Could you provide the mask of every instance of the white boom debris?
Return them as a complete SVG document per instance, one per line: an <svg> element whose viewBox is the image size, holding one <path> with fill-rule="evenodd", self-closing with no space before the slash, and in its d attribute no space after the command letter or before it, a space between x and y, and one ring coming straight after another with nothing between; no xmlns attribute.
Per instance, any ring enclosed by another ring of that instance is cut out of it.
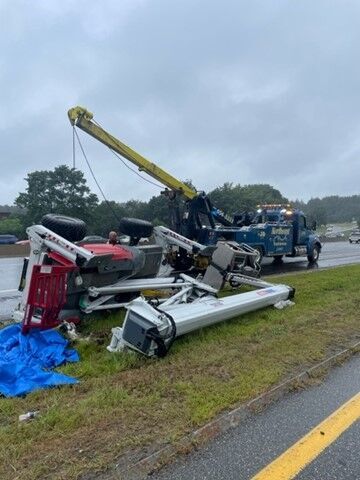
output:
<svg viewBox="0 0 360 480"><path fill-rule="evenodd" d="M275 304L280 301L292 298L294 291L291 287L283 285L272 285L264 282L263 288L219 299L214 295L201 290L201 285L181 291L157 307L153 306L140 297L127 304L127 314L122 328L113 329L113 337L108 351L117 351L126 348L132 349L149 356L165 356L176 337L190 332L246 313Z"/></svg>

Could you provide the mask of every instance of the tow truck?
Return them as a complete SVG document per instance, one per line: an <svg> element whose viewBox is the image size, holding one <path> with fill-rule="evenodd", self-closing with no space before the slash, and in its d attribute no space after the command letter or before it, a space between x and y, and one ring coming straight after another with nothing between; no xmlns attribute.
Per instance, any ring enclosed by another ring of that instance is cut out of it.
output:
<svg viewBox="0 0 360 480"><path fill-rule="evenodd" d="M198 192L186 184L180 181L155 164L150 161L106 131L99 124L93 120L93 114L83 107L78 106L68 110L68 115L71 125L79 128L124 158L131 162L154 179L166 187L163 193L169 198L173 213L172 230L203 245L216 245L218 241L225 241L236 242L258 251L259 261L265 256L278 260L285 257L307 256L309 263L317 262L321 250L321 243L319 238L312 229L308 227L304 213L287 205L261 205L251 219L249 214L229 216L220 209L214 206L205 192ZM186 199L186 211L182 217L178 207L178 202L174 201L179 195ZM178 255L177 259L185 259L188 255L187 251L185 255Z"/></svg>
<svg viewBox="0 0 360 480"><path fill-rule="evenodd" d="M247 244L259 251L260 257L260 263L263 256L270 257L274 257L274 260L279 261L285 256L287 257L306 256L309 262L313 263L317 262L321 251L321 243L319 238L314 231L316 224L314 223L311 229L307 224L306 218L303 212L299 209L293 208L288 204L267 204L263 205L258 205L257 211L252 217L251 221L245 222L247 224L240 227L234 226L203 230L200 234L198 241L208 245L216 244L220 240L229 240ZM238 221L238 225L245 221Z"/></svg>
<svg viewBox="0 0 360 480"><path fill-rule="evenodd" d="M25 261L21 278L22 290L21 301L12 316L14 320L22 323L22 334L30 334L33 329L50 329L64 323L70 334L74 334L74 323L79 322L81 313L91 313L92 311L125 307L127 312L123 327L112 328L113 337L107 349L111 352L131 349L148 356L162 357L167 354L175 338L186 333L256 310L273 305L280 309L291 303L295 290L287 285L274 285L259 279L244 275L240 264L246 255L238 246L219 242L214 252L213 259L202 278L194 278L182 273L166 277L158 276L162 249L159 245L149 246L152 250L146 252L146 247L96 244L76 244L76 238L81 238L86 225L81 220L56 214L44 215L41 225L34 225L27 228L30 244L30 257ZM223 298L218 298L218 293L227 281L233 286L248 285L252 290ZM157 291L156 298L151 298L150 290ZM68 239L54 231L61 229Z"/></svg>

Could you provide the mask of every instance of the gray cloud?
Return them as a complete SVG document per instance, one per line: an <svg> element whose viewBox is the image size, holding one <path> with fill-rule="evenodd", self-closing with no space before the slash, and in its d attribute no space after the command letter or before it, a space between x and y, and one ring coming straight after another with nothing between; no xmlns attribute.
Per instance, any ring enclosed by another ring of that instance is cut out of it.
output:
<svg viewBox="0 0 360 480"><path fill-rule="evenodd" d="M305 199L332 194L346 195L360 193L359 183L360 73L357 56L360 33L358 26L360 7L356 0L283 1L225 1L187 0L171 2L165 0L79 1L3 1L0 5L2 55L0 59L0 84L2 95L0 106L0 203L10 203L25 186L23 179L30 170L51 168L60 163L71 164L72 135L65 111L70 107L80 103L93 111L97 120L108 130L179 178L191 178L198 188L209 190L227 181L246 183L271 183L288 197ZM146 199L159 191L132 174L101 145L86 135L81 135L82 141L101 184L109 198L121 201L131 198ZM97 192L79 152L76 163L86 174L92 189Z"/></svg>

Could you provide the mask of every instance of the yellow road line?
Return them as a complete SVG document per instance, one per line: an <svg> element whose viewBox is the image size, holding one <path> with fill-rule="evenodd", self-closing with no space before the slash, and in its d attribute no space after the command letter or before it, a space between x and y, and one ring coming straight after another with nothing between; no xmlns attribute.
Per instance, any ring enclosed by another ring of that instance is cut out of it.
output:
<svg viewBox="0 0 360 480"><path fill-rule="evenodd" d="M308 464L312 461L328 446L333 442L360 417L360 392L352 398L301 439L252 478L252 480L288 480L292 479Z"/></svg>

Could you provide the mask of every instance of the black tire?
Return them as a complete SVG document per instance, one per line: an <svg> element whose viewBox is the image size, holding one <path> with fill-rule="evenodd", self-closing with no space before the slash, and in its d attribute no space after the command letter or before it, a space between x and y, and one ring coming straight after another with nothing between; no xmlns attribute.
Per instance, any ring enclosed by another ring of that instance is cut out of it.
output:
<svg viewBox="0 0 360 480"><path fill-rule="evenodd" d="M128 218L126 217L121 219L119 226L120 232L131 237L136 238L147 238L151 236L153 232L153 225L149 222L144 220L133 218Z"/></svg>
<svg viewBox="0 0 360 480"><path fill-rule="evenodd" d="M320 248L319 245L315 244L312 249L311 253L307 256L309 262L311 263L315 263L318 261L320 252Z"/></svg>
<svg viewBox="0 0 360 480"><path fill-rule="evenodd" d="M87 228L85 222L80 219L57 214L51 214L44 215L40 223L45 227L69 241L73 242L82 240L85 236L87 232Z"/></svg>

